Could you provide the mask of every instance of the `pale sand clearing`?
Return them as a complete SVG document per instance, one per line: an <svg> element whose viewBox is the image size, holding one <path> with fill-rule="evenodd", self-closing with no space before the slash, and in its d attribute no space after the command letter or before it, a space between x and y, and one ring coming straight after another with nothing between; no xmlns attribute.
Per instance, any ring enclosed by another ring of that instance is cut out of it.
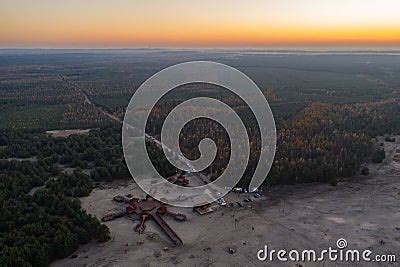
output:
<svg viewBox="0 0 400 267"><path fill-rule="evenodd" d="M89 133L91 129L71 129L67 130L56 130L46 131L46 133L53 136L54 137L68 137L71 135L78 135L87 134Z"/></svg>
<svg viewBox="0 0 400 267"><path fill-rule="evenodd" d="M342 181L335 187L324 184L315 184L288 186L273 188L263 194L266 196L252 203L246 203L242 201L248 194L237 194L231 193L225 198L228 203L240 200L246 207L250 204L253 208L225 207L211 214L200 216L187 209L178 209L189 217L187 222L178 222L169 217L165 219L183 240L184 246L174 248L171 243L154 222L148 221L146 230L142 235L133 231L136 222L125 217L106 223L111 230L112 240L103 244L92 243L81 247L76 253L79 257L56 261L55 266L214 266L261 266L269 263L257 261L256 253L266 244L272 249L314 249L318 251L330 247L335 248L337 239L346 238L349 249L370 249L375 254L396 254L400 260L400 160L393 160L400 152L400 143L398 137L396 143L384 143L388 159L382 164L370 165L371 174L367 177L361 176ZM120 206L112 201L113 195L130 193L136 196L145 196L133 182L115 183L106 187L93 190L89 197L82 198L82 206L90 213L100 218L111 210ZM353 266L365 266L365 263L334 263L326 261L318 264L302 263L303 266ZM231 255L227 248L233 248L237 251ZM280 265L289 266L297 266L292 262Z"/></svg>

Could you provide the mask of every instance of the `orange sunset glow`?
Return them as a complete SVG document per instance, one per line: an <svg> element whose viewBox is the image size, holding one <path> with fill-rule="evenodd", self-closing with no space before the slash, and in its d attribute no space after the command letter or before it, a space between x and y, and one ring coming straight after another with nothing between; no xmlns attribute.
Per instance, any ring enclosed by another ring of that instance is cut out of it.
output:
<svg viewBox="0 0 400 267"><path fill-rule="evenodd" d="M205 47L265 46L294 45L357 45L400 46L400 2L396 0L345 0L327 1L300 0L262 1L224 0L214 1L210 0L196 1L173 0L165 1L139 0L135 1L119 0L112 1L98 0L79 1L75 0L66 1L50 0L35 1L31 0L3 0L0 4L0 47L155 47L190 47L194 46Z"/></svg>

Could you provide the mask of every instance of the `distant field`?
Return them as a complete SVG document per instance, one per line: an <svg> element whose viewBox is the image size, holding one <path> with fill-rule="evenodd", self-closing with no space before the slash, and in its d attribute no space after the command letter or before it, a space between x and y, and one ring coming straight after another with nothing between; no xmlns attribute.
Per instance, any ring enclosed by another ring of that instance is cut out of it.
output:
<svg viewBox="0 0 400 267"><path fill-rule="evenodd" d="M124 107L126 107L128 104L130 100L130 97L126 96L112 97L95 96L93 96L95 97L92 97L93 102L94 102L99 105L107 108Z"/></svg>
<svg viewBox="0 0 400 267"><path fill-rule="evenodd" d="M56 128L60 127L64 108L62 105L50 105L48 106L27 106L16 108L10 109L5 112L3 110L0 114L0 128L24 129L31 128L49 129Z"/></svg>
<svg viewBox="0 0 400 267"><path fill-rule="evenodd" d="M400 97L400 54L388 55L378 53L364 54L317 54L297 52L289 53L257 53L198 51L146 50L114 50L90 51L86 50L60 51L33 50L18 54L18 50L0 55L0 105L2 109L0 127L14 128L61 127L74 127L74 120L79 119L79 126L91 122L102 123L90 109L83 107L84 97L60 77L64 77L85 90L94 103L109 109L118 108L119 115L128 104L131 97L140 84L161 69L179 63L198 60L207 60L223 63L239 69L255 81L264 92L271 91L276 99L268 99L276 119L280 121L288 118L312 102L339 103L367 102ZM195 92L195 97L205 96L225 99L227 95L214 90L188 90L167 96L163 100L174 101L180 98L187 98ZM60 125L63 109L68 111L64 113L68 125Z"/></svg>

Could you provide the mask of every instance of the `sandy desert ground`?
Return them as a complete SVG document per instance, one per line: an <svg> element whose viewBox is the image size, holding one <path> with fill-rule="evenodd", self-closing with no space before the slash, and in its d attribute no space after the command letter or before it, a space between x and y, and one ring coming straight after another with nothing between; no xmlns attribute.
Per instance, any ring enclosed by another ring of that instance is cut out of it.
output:
<svg viewBox="0 0 400 267"><path fill-rule="evenodd" d="M234 266L263 266L267 265L300 266L365 266L366 262L352 263L334 263L327 260L318 263L272 262L262 262L257 259L257 252L266 245L271 249L299 249L314 249L318 251L330 247L336 248L336 241L340 238L345 238L348 243L348 249L371 250L374 254L395 254L398 262L384 265L397 266L400 259L400 138L396 137L396 143L384 142L387 158L383 164L368 165L372 173L368 176L359 176L339 182L337 186L322 184L315 184L275 187L263 193L263 197L248 204L242 201L252 194L231 193L225 198L229 204L240 200L246 207L224 207L213 213L201 216L188 209L178 209L189 217L187 222L177 222L170 218L164 218L183 240L184 245L175 248L154 222L148 220L146 231L142 234L137 233L132 229L137 222L134 218L121 218L106 223L111 232L112 240L103 244L91 243L80 248L73 257L55 262L54 266ZM145 196L132 180L131 182L110 183L94 190L91 195L82 199L82 205L90 213L100 218L105 214L122 206L112 201L113 195L130 193L136 196ZM379 265L370 262L368 266Z"/></svg>

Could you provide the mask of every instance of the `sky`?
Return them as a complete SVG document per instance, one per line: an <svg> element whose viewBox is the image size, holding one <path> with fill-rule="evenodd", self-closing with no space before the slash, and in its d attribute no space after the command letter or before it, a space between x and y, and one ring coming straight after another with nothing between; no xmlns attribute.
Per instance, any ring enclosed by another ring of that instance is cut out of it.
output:
<svg viewBox="0 0 400 267"><path fill-rule="evenodd" d="M304 46L381 46L400 47L400 0L394 0L112 0L0 0L0 47L15 48L76 48L80 47L107 48L152 47L279 47Z"/></svg>

